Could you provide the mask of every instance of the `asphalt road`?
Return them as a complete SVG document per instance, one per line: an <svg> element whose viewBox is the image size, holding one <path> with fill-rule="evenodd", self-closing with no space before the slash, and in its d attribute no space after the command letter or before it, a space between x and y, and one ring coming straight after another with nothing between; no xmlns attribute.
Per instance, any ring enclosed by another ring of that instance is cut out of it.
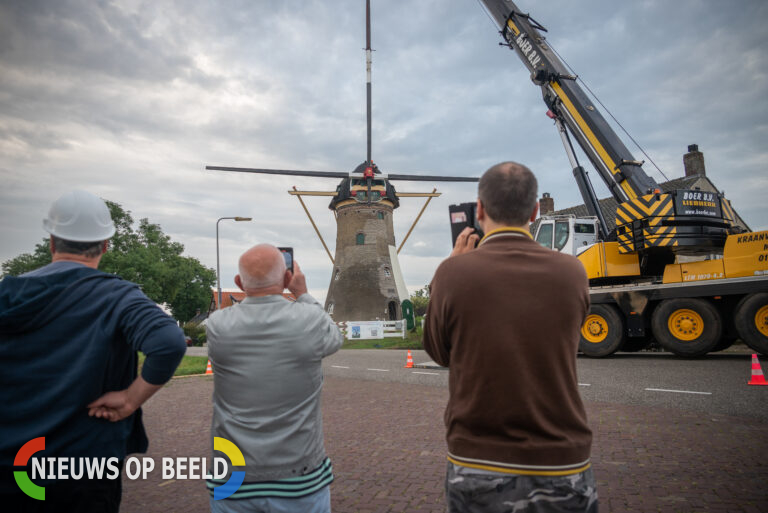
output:
<svg viewBox="0 0 768 513"><path fill-rule="evenodd" d="M751 362L749 354L714 354L698 359L690 360L679 358L667 353L621 353L605 359L578 358L578 366L580 389L585 401L672 408L687 411L738 416L768 420L768 386L747 386L751 373ZM424 364L435 365L424 351L411 351L417 368L405 369L406 352L398 350L343 350L323 361L325 375L343 378L447 387L449 370L435 367L421 368ZM764 373L768 374L768 358L762 364Z"/></svg>
<svg viewBox="0 0 768 513"><path fill-rule="evenodd" d="M610 360L579 360L583 394L606 394L608 401L586 400L585 407L594 438L591 458L595 471L601 510L616 513L678 513L723 512L758 513L768 511L768 432L765 420L714 413L711 404L726 391L707 396L674 392L673 408L627 403L658 400L646 387L688 385L700 372L717 370L711 381L697 381L702 385L718 385L760 398L768 394L768 387L746 387L749 359L743 356L691 362L655 355L614 358ZM334 513L444 513L443 485L445 465L443 410L448 397L446 370L404 369L404 351L344 351L327 360L322 402L326 449L333 462L335 479L331 494ZM174 379L144 405L144 417L151 445L146 456L159 463L163 457L211 457L212 375ZM164 479L159 471L143 479L124 478L123 513L209 512L209 497L200 479ZM617 385L602 383L617 377L625 378ZM417 364L425 361L421 352L413 352ZM694 409L708 408L706 416ZM628 368L635 380L626 379Z"/></svg>

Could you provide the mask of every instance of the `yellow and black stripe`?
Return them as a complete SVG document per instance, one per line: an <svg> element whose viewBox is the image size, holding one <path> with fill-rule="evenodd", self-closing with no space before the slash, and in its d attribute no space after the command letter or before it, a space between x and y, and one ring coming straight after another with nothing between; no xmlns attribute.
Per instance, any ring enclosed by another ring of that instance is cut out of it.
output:
<svg viewBox="0 0 768 513"><path fill-rule="evenodd" d="M662 222L674 219L674 203L672 194L649 194L623 203L618 206L616 214L617 237L619 244L619 253L627 253L651 247L663 247L676 246L677 229L673 226L666 225Z"/></svg>
<svg viewBox="0 0 768 513"><path fill-rule="evenodd" d="M449 453L447 458L450 463L464 467L471 468L505 474L516 475L549 476L564 476L577 474L585 471L591 467L591 463L589 459L576 463L556 466L550 465L530 465L507 463L461 457Z"/></svg>
<svg viewBox="0 0 768 513"><path fill-rule="evenodd" d="M721 198L721 208L723 219L728 225L733 226L736 221L736 216L730 203L730 201L724 198Z"/></svg>

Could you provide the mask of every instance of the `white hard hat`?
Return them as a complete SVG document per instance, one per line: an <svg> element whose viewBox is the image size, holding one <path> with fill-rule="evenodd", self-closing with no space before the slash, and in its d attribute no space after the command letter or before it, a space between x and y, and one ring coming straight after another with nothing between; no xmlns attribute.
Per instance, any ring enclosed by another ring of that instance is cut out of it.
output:
<svg viewBox="0 0 768 513"><path fill-rule="evenodd" d="M95 242L109 239L114 234L116 230L108 208L103 200L93 194L80 190L75 190L62 196L55 201L49 210L48 217L43 220L43 228L50 234L62 239L75 242Z"/></svg>

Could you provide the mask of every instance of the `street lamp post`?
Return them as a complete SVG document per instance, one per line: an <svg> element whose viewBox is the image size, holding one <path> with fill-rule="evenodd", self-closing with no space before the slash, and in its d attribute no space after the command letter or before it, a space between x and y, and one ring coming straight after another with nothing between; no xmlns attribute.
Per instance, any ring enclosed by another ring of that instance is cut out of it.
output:
<svg viewBox="0 0 768 513"><path fill-rule="evenodd" d="M222 295L220 279L219 249L219 222L222 220L229 219L237 221L250 221L253 219L250 217L244 217L237 216L233 217L223 217L218 219L216 225L216 250L217 272L217 287L218 305L218 309L221 309L222 305Z"/></svg>

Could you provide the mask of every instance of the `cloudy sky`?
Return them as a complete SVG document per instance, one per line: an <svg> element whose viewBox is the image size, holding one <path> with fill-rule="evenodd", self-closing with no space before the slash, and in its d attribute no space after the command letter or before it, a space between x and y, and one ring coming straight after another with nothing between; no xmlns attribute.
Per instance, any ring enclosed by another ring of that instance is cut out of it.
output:
<svg viewBox="0 0 768 513"><path fill-rule="evenodd" d="M294 185L303 190L334 190L337 181L204 171L207 165L350 171L365 158L365 1L169 0L0 0L0 262L28 251L45 236L40 223L53 199L72 188L83 188L122 205L138 219L145 216L186 247L186 253L216 268L215 226L219 216L252 216L252 223L220 223L222 287L232 287L238 254L257 242L293 247L314 294L322 300L331 275L331 264L297 200L285 192ZM753 229L768 229L768 53L768 3L760 0L735 0L726 4L712 0L541 1L519 0L518 5L549 29L548 40L670 178L682 176L682 154L695 142L705 154L708 175ZM384 172L478 176L498 161L515 160L528 165L539 177L540 192L550 192L558 209L581 203L562 145L541 97L515 53L499 46L500 36L477 0L373 0L373 158ZM399 192L430 191L435 185L444 195L433 201L399 257L408 288L421 288L450 249L447 205L475 199L475 184L397 182ZM335 223L326 198L305 199L332 251L335 243ZM425 200L403 199L394 224L398 245ZM601 198L609 194L594 171L590 174ZM667 179L648 164L645 171L659 182ZM638 159L645 159L625 135L620 135Z"/></svg>

